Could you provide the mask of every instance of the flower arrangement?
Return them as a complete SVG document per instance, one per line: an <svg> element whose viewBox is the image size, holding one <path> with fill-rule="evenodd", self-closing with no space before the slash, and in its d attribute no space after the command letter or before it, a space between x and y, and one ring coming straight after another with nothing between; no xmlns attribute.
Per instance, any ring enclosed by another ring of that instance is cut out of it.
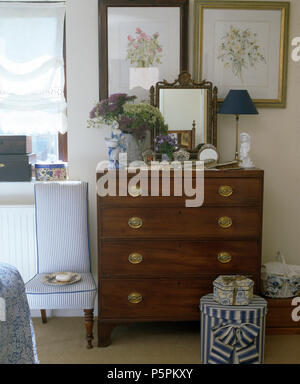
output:
<svg viewBox="0 0 300 384"><path fill-rule="evenodd" d="M155 151L161 154L167 154L170 159L172 158L172 153L176 150L177 146L177 142L176 138L169 135L162 134L157 136L154 139Z"/></svg>
<svg viewBox="0 0 300 384"><path fill-rule="evenodd" d="M141 138L145 137L146 131L149 130L155 130L159 132L165 133L168 129L163 117L159 109L149 104L145 103L138 104L128 104L124 105L124 112L123 119L120 120L120 129L124 132L129 129L128 133L132 133L132 131L136 133L137 138ZM130 121L126 128L123 122L126 119Z"/></svg>
<svg viewBox="0 0 300 384"><path fill-rule="evenodd" d="M124 94L112 94L109 98L97 103L90 113L88 123L88 127L92 127L101 128L105 124L112 124L117 121L120 130L124 133L129 133L136 137L139 140L145 138L147 130L155 130L161 132L167 132L167 126L161 113L158 108L145 103L136 104L128 103L137 97Z"/></svg>
<svg viewBox="0 0 300 384"><path fill-rule="evenodd" d="M223 36L222 41L219 47L219 52L218 59L222 61L226 67L231 66L233 74L237 77L243 82L243 77L242 75L243 69L247 68L249 64L251 68L254 67L260 62L266 63L266 60L262 53L261 54L260 48L257 42L257 33L252 33L249 29L243 30L238 29L231 26L229 31Z"/></svg>
<svg viewBox="0 0 300 384"><path fill-rule="evenodd" d="M128 34L128 40L127 55L126 59L129 60L131 64L136 64L137 67L150 67L161 63L162 53L162 47L158 41L159 33L157 32L151 36L142 31L141 28L136 28L136 36L135 38Z"/></svg>
<svg viewBox="0 0 300 384"><path fill-rule="evenodd" d="M118 121L119 117L123 112L123 108L124 104L137 98L134 96L129 96L124 93L119 93L117 94L113 94L108 98L101 101L97 103L90 113L88 123L88 128L93 127L99 128L103 126L103 124L111 124L115 121Z"/></svg>

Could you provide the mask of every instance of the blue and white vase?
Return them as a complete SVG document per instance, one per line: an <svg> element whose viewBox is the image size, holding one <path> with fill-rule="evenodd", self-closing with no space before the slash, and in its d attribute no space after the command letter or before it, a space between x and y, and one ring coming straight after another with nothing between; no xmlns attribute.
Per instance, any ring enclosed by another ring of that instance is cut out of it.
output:
<svg viewBox="0 0 300 384"><path fill-rule="evenodd" d="M121 167L123 163L120 163L120 159L119 157L120 153L122 153L126 152L126 148L125 139L123 132L119 129L119 125L117 121L112 122L112 128L111 137L105 139L106 144L108 149L109 159L109 168L112 169L117 169Z"/></svg>
<svg viewBox="0 0 300 384"><path fill-rule="evenodd" d="M109 164L108 168L110 169L114 169L118 168L119 158L120 149L119 146L119 140L115 138L110 138L112 137L108 138L105 138L105 142L107 146L108 150L109 160Z"/></svg>

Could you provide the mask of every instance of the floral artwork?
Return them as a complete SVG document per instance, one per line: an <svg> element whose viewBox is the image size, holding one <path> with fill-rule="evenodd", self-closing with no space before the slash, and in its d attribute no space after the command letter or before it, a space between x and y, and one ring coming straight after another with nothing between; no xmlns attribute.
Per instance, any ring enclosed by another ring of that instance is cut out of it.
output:
<svg viewBox="0 0 300 384"><path fill-rule="evenodd" d="M161 59L163 55L162 56L163 47L158 43L159 34L160 33L156 32L151 36L143 32L141 28L136 28L136 37L132 37L131 35L128 35L128 39L127 54L126 60L129 60L131 64L135 65L140 68L151 67L162 63Z"/></svg>
<svg viewBox="0 0 300 384"><path fill-rule="evenodd" d="M255 68L258 63L266 63L266 59L262 53L260 47L257 42L257 34L248 29L243 30L230 26L230 30L223 37L219 47L219 51L218 60L223 61L225 68L230 66L235 77L239 78L243 83L243 70L244 70L250 67Z"/></svg>

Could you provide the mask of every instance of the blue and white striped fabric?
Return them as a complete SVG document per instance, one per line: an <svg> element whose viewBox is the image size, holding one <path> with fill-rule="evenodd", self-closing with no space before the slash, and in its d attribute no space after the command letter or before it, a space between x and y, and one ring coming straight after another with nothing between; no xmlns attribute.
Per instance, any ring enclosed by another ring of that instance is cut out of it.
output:
<svg viewBox="0 0 300 384"><path fill-rule="evenodd" d="M88 224L88 197L87 182L47 182L35 184L36 237L37 241L37 268L38 274L25 285L29 304L31 309L93 309L96 295L96 285L91 272L89 249ZM60 272L67 271L81 273L82 279L78 283L56 287L42 284L42 276L47 273Z"/></svg>
<svg viewBox="0 0 300 384"><path fill-rule="evenodd" d="M93 309L94 305L96 290L95 292L96 286L93 278L90 273L81 273L81 280L75 284L59 286L51 286L43 284L42 281L43 274L38 274L26 284L26 292L29 299L31 309Z"/></svg>
<svg viewBox="0 0 300 384"><path fill-rule="evenodd" d="M200 299L201 321L201 361L205 364L230 364L234 363L243 364L252 364L263 363L264 357L265 331L265 319L267 311L267 301L256 295L248 306L224 306L216 303L213 298L213 294L209 294Z"/></svg>

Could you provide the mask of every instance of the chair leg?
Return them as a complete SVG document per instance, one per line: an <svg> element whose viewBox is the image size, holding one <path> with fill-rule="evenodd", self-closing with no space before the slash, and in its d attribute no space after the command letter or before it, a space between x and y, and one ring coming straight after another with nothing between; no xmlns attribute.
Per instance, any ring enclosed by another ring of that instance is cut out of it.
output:
<svg viewBox="0 0 300 384"><path fill-rule="evenodd" d="M47 321L46 310L42 309L41 311L41 315L42 321L44 324L48 322Z"/></svg>
<svg viewBox="0 0 300 384"><path fill-rule="evenodd" d="M92 341L94 337L93 336L93 326L94 320L93 309L85 309L84 312L85 324L86 330L87 348L89 349L93 348Z"/></svg>

